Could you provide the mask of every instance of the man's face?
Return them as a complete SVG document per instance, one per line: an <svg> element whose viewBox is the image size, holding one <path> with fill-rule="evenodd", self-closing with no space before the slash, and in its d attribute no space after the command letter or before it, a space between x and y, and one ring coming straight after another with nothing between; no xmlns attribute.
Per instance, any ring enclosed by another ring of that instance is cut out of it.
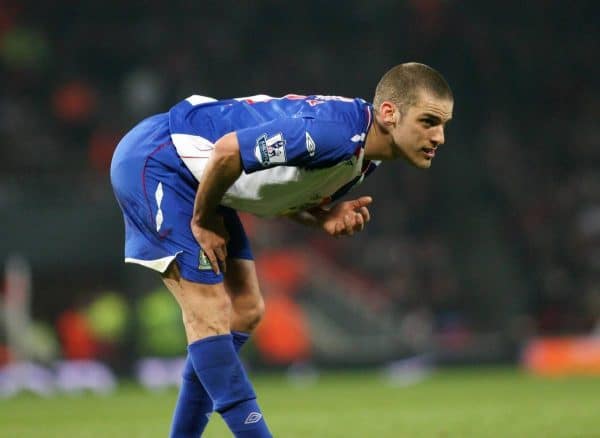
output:
<svg viewBox="0 0 600 438"><path fill-rule="evenodd" d="M445 139L444 132L445 125L452 117L453 101L446 99L439 99L425 92L421 92L417 103L407 108L404 114L400 114L396 109L394 117L395 123L391 130L394 152L397 156L401 156L415 166L421 168L429 168L435 155L437 147L444 143Z"/></svg>

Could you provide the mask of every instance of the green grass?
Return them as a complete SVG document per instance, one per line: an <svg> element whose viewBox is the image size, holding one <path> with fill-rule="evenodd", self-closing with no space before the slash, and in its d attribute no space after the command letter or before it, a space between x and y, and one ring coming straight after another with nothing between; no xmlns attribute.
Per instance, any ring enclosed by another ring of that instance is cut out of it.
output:
<svg viewBox="0 0 600 438"><path fill-rule="evenodd" d="M275 436L281 438L354 438L447 437L600 437L600 378L541 379L512 370L467 370L437 371L431 378L410 387L392 387L378 375L371 373L324 374L313 386L301 387L291 385L283 376L257 376L253 378L267 420ZM150 393L133 386L128 386L109 396L59 396L45 399L26 394L0 403L0 437L12 438L47 437L107 438L166 437L177 392ZM203 437L209 438L231 437L219 417L214 416Z"/></svg>

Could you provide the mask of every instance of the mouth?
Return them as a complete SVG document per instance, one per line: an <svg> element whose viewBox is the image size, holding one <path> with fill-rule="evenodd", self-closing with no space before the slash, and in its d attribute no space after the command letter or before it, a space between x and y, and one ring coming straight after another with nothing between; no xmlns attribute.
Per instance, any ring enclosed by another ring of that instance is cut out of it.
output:
<svg viewBox="0 0 600 438"><path fill-rule="evenodd" d="M427 159L430 160L434 158L435 156L435 148L422 147L421 150Z"/></svg>

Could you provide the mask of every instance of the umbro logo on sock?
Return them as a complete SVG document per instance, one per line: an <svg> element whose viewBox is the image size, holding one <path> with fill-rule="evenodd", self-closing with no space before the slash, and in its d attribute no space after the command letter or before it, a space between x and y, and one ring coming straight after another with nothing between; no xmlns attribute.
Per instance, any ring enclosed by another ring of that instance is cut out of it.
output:
<svg viewBox="0 0 600 438"><path fill-rule="evenodd" d="M245 418L244 424L252 424L256 423L260 421L262 417L262 414L258 412L251 412L246 419Z"/></svg>

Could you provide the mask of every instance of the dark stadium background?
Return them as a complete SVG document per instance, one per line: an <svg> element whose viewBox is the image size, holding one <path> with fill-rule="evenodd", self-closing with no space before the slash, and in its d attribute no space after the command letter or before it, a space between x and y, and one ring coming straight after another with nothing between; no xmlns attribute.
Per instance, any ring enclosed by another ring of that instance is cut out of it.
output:
<svg viewBox="0 0 600 438"><path fill-rule="evenodd" d="M123 375L131 375L136 358L145 354L172 356L185 350L177 334L156 346L143 343L148 333L166 333L165 326L179 330L177 317L162 315L164 326L152 329L156 315L139 303L161 284L152 272L122 264L122 220L107 177L114 144L135 122L195 93L221 98L258 94L317 93L371 98L380 75L396 63L419 60L444 73L455 93L454 119L447 130L446 141L429 172L413 170L403 163L386 163L357 191L374 195L373 219L365 233L351 239L334 240L283 221L258 221L247 218L269 308L293 315L291 320L268 314L268 327L284 338L262 333L262 344L249 349L247 360L256 366L284 366L294 363L334 366L384 364L413 357L442 364L516 363L527 341L543 336L591 334L600 330L600 105L598 81L598 9L594 2L529 1L467 2L435 0L308 1L122 2L45 2L0 0L0 263L23 266L32 273L32 318L42 329L41 348L59 331L67 310L86 317L96 300L110 296L94 324L109 327L89 350L66 351L63 345L43 356L35 344L16 347L18 354L48 362L57 358L98 357ZM116 309L123 320L103 325L106 309ZM286 349L286 334L301 333L303 341ZM16 354L3 348L1 358L5 363ZM0 345L9 337L0 330Z"/></svg>

